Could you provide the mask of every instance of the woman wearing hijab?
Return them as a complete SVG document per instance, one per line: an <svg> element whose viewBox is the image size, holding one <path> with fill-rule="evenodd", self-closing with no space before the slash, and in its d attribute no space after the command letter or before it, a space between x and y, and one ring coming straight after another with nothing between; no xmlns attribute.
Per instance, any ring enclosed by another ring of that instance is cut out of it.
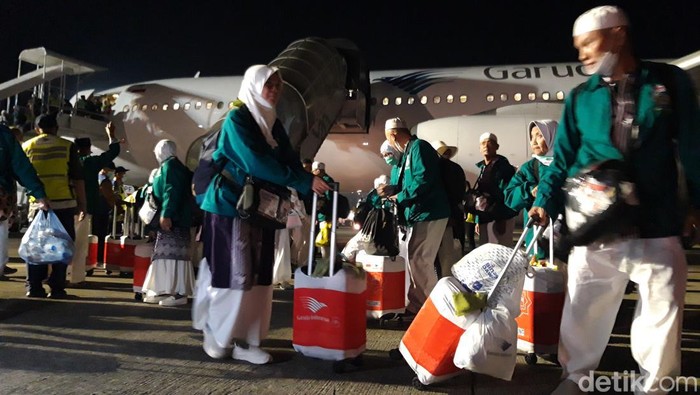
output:
<svg viewBox="0 0 700 395"><path fill-rule="evenodd" d="M213 159L223 163L227 178L218 173L210 184L201 206L205 213L202 235L205 261L199 271L211 276L210 286L198 290L193 311L193 326L204 331L204 350L210 357L219 359L230 355L235 359L262 365L271 361L271 356L260 348L260 342L266 338L269 329L272 305L272 276L275 230L258 227L240 218L236 209L239 186L244 184L246 177L250 176L276 184L293 188L303 195L313 192L321 194L330 189L320 178L305 171L298 156L293 150L283 126L277 119L275 107L281 95L283 81L277 68L264 65L250 66L244 75L235 108L229 112L224 122Z"/></svg>
<svg viewBox="0 0 700 395"><path fill-rule="evenodd" d="M530 122L527 129L528 137L533 154L531 159L522 165L510 181L504 192L505 200L505 204L515 211L524 210L524 222L527 223L528 219L527 211L531 208L537 194L537 188L540 178L547 166L549 166L553 160L553 148L556 131L558 125L557 121L551 120L540 120Z"/></svg>
<svg viewBox="0 0 700 395"><path fill-rule="evenodd" d="M194 287L194 275L190 257L190 231L192 216L192 208L190 187L193 173L176 157L176 144L170 140L160 140L153 149L160 167L155 172L152 183L153 196L159 204L160 219L151 263L143 283L144 303L158 303L162 306L173 306L187 304L187 296L191 295Z"/></svg>

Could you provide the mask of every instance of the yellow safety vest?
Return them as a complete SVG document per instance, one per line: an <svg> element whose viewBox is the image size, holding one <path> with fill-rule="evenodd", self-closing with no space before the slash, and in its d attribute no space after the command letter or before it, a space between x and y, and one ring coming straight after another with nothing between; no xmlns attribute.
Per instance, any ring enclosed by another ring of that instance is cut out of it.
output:
<svg viewBox="0 0 700 395"><path fill-rule="evenodd" d="M69 169L70 149L72 142L53 135L46 134L42 134L25 142L22 146L27 156L34 167L40 179L44 185L47 197L51 200L70 200L75 198L72 188L69 181Z"/></svg>

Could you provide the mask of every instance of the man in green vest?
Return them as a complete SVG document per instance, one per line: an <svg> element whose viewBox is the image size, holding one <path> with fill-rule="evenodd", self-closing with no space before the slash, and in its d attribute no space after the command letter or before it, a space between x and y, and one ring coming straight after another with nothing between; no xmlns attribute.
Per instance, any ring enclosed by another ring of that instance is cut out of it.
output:
<svg viewBox="0 0 700 395"><path fill-rule="evenodd" d="M57 136L58 126L55 115L43 114L36 118L35 127L38 136L26 141L23 145L23 149L36 171L45 188L47 198L51 200L51 207L69 235L75 240L74 216L78 215L78 221L82 221L85 215L86 207L83 169L78 158L78 153L74 143L70 141ZM27 264L27 297L47 297L41 282L48 276L48 266ZM65 289L66 275L66 264L53 264L48 281L51 291L48 297L58 299L67 297ZM41 205L31 198L30 211L30 219L34 216Z"/></svg>
<svg viewBox="0 0 700 395"><path fill-rule="evenodd" d="M688 75L677 67L664 64L641 61L633 54L627 18L621 9L613 6L595 7L578 17L573 28L573 44L586 71L592 76L568 95L555 140L553 163L543 171L534 205L529 214L543 225L562 212L563 186L566 178L593 164L608 160L625 160L628 173L635 185L639 206L636 235L574 247L569 256L567 294L562 317L558 355L565 379L554 393L560 394L581 393L593 376L607 345L628 280L638 283L639 299L631 330L631 352L640 368L641 388L631 388L636 393L655 394L666 393L659 385L681 373L681 335L687 272L685 255L680 243L683 226L697 223L697 211L700 206L700 113L692 82ZM691 210L688 216L680 204L677 155L683 165Z"/></svg>

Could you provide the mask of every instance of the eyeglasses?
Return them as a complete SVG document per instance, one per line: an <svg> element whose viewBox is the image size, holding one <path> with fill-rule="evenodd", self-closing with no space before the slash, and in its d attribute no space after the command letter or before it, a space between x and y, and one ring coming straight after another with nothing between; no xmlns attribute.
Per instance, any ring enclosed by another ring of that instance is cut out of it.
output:
<svg viewBox="0 0 700 395"><path fill-rule="evenodd" d="M393 156L393 153L389 152L385 152L387 153L384 153L381 155L385 158L391 156Z"/></svg>

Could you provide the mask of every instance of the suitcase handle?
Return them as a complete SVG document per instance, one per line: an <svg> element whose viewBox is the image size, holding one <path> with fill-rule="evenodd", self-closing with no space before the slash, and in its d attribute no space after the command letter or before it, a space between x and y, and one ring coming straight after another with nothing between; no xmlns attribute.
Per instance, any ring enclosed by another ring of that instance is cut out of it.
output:
<svg viewBox="0 0 700 395"><path fill-rule="evenodd" d="M506 264L501 271L494 285L488 294L487 299L491 297L492 293L498 288L506 272L512 263L516 255L520 253L520 249L524 243L528 230L532 229L535 221L531 216L524 228L522 233L511 253ZM529 254L532 249L547 227L548 226L540 226L535 229L535 233L532 240L527 247L525 251L525 255Z"/></svg>
<svg viewBox="0 0 700 395"><path fill-rule="evenodd" d="M331 237L330 240L330 254L329 277L333 275L335 267L336 253L336 238L337 214L339 183L336 182L327 184L332 188L333 195L332 208ZM310 216L311 220L310 227L307 271L308 276L311 276L313 272L313 267L315 247L315 229L317 221L318 195L314 192L312 192L312 208Z"/></svg>

